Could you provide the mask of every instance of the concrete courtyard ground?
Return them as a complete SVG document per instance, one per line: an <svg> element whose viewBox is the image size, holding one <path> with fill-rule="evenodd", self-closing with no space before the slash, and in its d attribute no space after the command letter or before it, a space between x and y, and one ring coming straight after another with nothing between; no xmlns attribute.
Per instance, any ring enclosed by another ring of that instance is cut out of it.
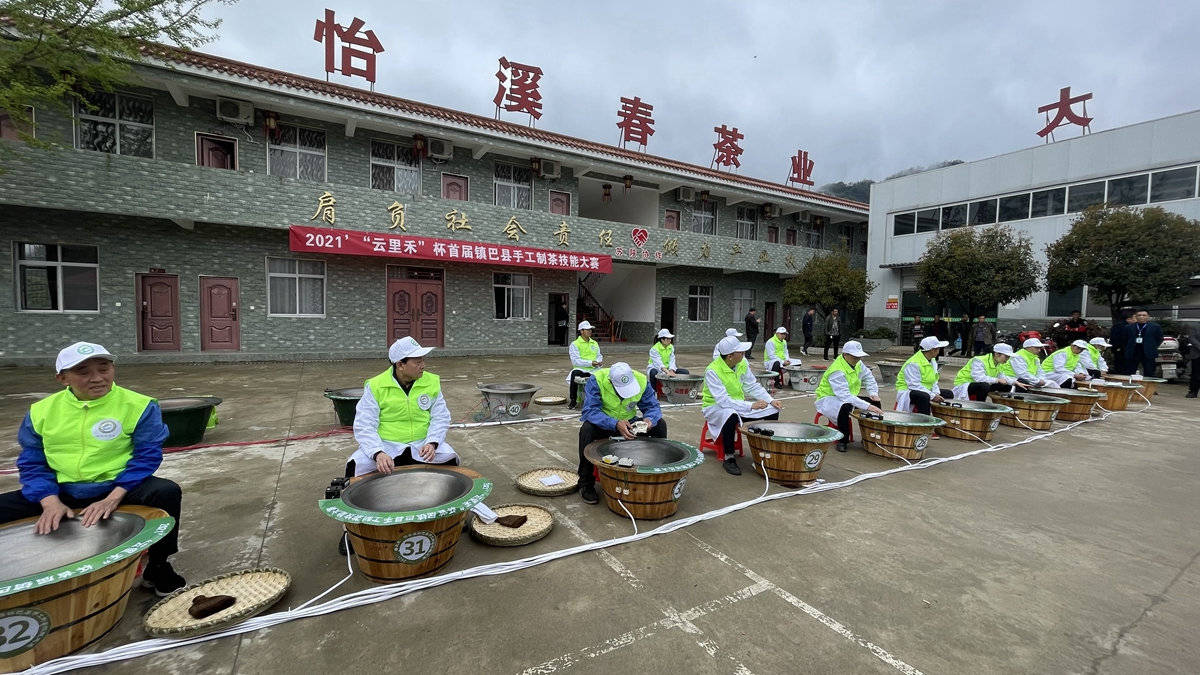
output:
<svg viewBox="0 0 1200 675"><path fill-rule="evenodd" d="M863 482L848 488L768 502L648 540L578 555L506 575L466 579L376 604L105 666L103 671L127 673L453 672L506 673L579 673L996 672L1149 673L1200 672L1200 517L1200 416L1180 385L1164 386L1148 411L1118 414L1027 445ZM349 434L307 440L199 449L168 455L159 473L181 483L185 497L178 569L192 582L245 567L276 566L290 571L295 585L276 609L297 606L343 578L347 567L334 548L340 527L317 511L316 502L354 447ZM220 425L206 435L205 444L269 440L333 430L337 424L322 389L355 385L387 365L382 361L119 366L118 383L154 396L214 394L223 398ZM577 421L452 430L449 438L468 465L496 483L489 505L519 502L545 505L557 519L549 537L522 548L491 548L464 537L447 572L630 534L631 521L571 496L539 499L516 491L511 479L530 467L575 464ZM564 393L565 357L435 358L455 421L470 421L477 381L533 381L547 394ZM743 458L744 476L729 477L711 457L690 474L677 519L756 497L764 486ZM0 472L13 466L16 427L30 403L56 388L47 368L0 369ZM828 457L820 476L831 483L897 465L854 446ZM141 616L156 600L139 587L118 626L95 646L96 651L142 639ZM696 444L702 420L695 406L666 410L672 438ZM812 421L812 397L785 400L784 420ZM952 456L980 445L944 438L930 443L928 456ZM683 351L679 363L698 372L709 359L702 351ZM1001 426L996 442L1019 441L1032 433ZM357 576L334 594L374 586ZM0 475L0 491L17 488L16 475ZM642 352L627 357L636 368L645 362ZM882 398L889 407L895 393L885 385ZM944 383L958 369L947 362Z"/></svg>

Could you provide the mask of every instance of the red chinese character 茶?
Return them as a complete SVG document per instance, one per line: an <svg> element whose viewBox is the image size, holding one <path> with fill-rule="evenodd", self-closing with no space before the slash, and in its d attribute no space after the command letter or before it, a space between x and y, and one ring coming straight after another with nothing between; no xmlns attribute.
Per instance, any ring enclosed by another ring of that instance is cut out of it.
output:
<svg viewBox="0 0 1200 675"><path fill-rule="evenodd" d="M786 181L789 183L797 183L812 186L815 182L810 178L814 167L814 162L808 158L808 151L798 150L797 154L791 158L791 173Z"/></svg>
<svg viewBox="0 0 1200 675"><path fill-rule="evenodd" d="M622 105L618 112L618 117L622 120L616 124L622 130L621 145L624 148L626 143L633 142L640 146L640 150L644 151L649 137L654 134L653 125L654 121L651 115L654 107L636 96L631 99L626 97L621 97L620 101Z"/></svg>
<svg viewBox="0 0 1200 675"><path fill-rule="evenodd" d="M538 83L543 73L540 68L510 61L502 56L499 60L500 68L495 75L499 81L498 88L494 101L498 118L501 107L508 112L524 112L529 114L532 120L540 119L542 106Z"/></svg>
<svg viewBox="0 0 1200 675"><path fill-rule="evenodd" d="M1068 124L1075 124L1083 128L1083 133L1090 133L1090 123L1093 118L1087 117L1086 102L1092 98L1093 94L1089 93L1073 97L1070 94L1070 87L1062 87L1060 91L1060 97L1057 102L1044 105L1038 108L1038 113L1044 113L1047 122L1044 128L1037 132L1038 136L1044 138L1048 135L1052 136L1055 129ZM1071 107L1077 103L1082 103L1082 115L1075 113ZM1055 110L1055 115L1052 120L1049 114L1050 110Z"/></svg>
<svg viewBox="0 0 1200 675"><path fill-rule="evenodd" d="M711 165L740 167L739 155L744 151L737 142L745 137L740 133L736 127L730 128L723 124L713 129L718 135L718 141L713 144L714 150L714 157Z"/></svg>
<svg viewBox="0 0 1200 675"><path fill-rule="evenodd" d="M350 76L359 75L374 84L376 75L376 54L386 51L373 31L368 30L360 34L365 22L355 16L349 26L343 27L336 23L333 10L325 9L324 20L317 20L313 39L325 45L325 72L330 73L339 71L344 75ZM338 40L342 41L340 68L335 67L335 43ZM364 67L354 65L353 59L358 59L364 62Z"/></svg>

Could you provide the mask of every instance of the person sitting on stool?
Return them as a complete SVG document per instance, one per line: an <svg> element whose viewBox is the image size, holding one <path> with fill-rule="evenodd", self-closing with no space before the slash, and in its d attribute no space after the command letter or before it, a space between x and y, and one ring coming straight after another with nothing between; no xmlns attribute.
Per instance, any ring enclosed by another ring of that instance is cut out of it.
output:
<svg viewBox="0 0 1200 675"><path fill-rule="evenodd" d="M1081 354L1087 351L1088 344L1082 340L1074 340L1070 345L1058 350L1043 360L1042 366L1047 372L1045 377L1055 385L1064 388L1075 388L1075 383L1091 379L1081 358Z"/></svg>
<svg viewBox="0 0 1200 675"><path fill-rule="evenodd" d="M734 446L737 430L743 419L777 420L782 404L773 398L758 382L750 371L745 356L752 343L740 341L737 337L725 337L717 345L720 356L707 367L702 392L702 412L708 427L708 435L712 440L720 437L726 456L722 467L731 475L741 475L741 470L737 464ZM752 404L746 397L757 399Z"/></svg>
<svg viewBox="0 0 1200 675"><path fill-rule="evenodd" d="M584 320L578 324L579 337L569 346L569 356L573 367L568 376L567 381L569 388L569 400L568 409L575 409L577 405L578 384L575 377L589 377L603 360L598 343L591 338L593 327L588 321Z"/></svg>
<svg viewBox="0 0 1200 675"><path fill-rule="evenodd" d="M1043 387L1049 384L1041 362L1038 358L1046 345L1037 338L1028 338L1022 344L1022 348L1016 351L1010 365L1020 381L1035 387Z"/></svg>
<svg viewBox="0 0 1200 675"><path fill-rule="evenodd" d="M877 415L882 415L879 388L871 370L860 360L868 355L858 341L847 341L842 348L842 354L832 361L823 374L815 391L815 405L817 412L830 421L835 421L842 436L835 448L840 452L846 452L851 431L851 411L856 408ZM867 397L859 394L865 384L868 393Z"/></svg>
<svg viewBox="0 0 1200 675"><path fill-rule="evenodd" d="M907 412L915 407L918 414L931 415L931 402L941 403L954 394L949 390L942 389L938 386L939 368L935 357L940 349L948 344L934 336L930 336L923 339L920 344L921 351L914 354L904 364L897 375L896 382L897 398L895 410ZM938 437L935 432L930 438Z"/></svg>
<svg viewBox="0 0 1200 675"><path fill-rule="evenodd" d="M1109 367L1102 354L1102 349L1112 347L1103 337L1095 337L1090 340L1086 351L1080 355L1080 362L1091 377L1095 379L1107 376L1109 371Z"/></svg>
<svg viewBox="0 0 1200 675"><path fill-rule="evenodd" d="M581 500L589 504L598 504L593 466L584 456L584 449L592 442L618 435L627 440L636 438L631 426L639 410L649 427L647 435L654 438L667 438L667 427L653 389L648 384L648 378L640 373L635 373L627 363L617 361L611 368L595 370L585 387L581 426L578 438L579 465L578 471Z"/></svg>
<svg viewBox="0 0 1200 675"><path fill-rule="evenodd" d="M773 371L778 373L775 379L776 386L781 389L784 385L784 366L801 365L801 359L792 360L788 351L787 342L788 331L785 327L781 326L775 330L775 335L766 341L764 347L764 366L767 372Z"/></svg>
<svg viewBox="0 0 1200 675"><path fill-rule="evenodd" d="M971 358L957 373L952 390L954 399L961 400L986 401L989 391L1008 392L1015 388L1026 389L1025 385L1020 383L1009 361L1014 354L1011 345L1002 342L993 345L992 353Z"/></svg>
<svg viewBox="0 0 1200 675"><path fill-rule="evenodd" d="M657 334L655 343L650 347L647 374L651 388L655 388L657 381L657 376L661 374L671 375L682 374L689 374L689 370L677 368L675 358L675 349L673 343L674 336L668 329L663 328Z"/></svg>

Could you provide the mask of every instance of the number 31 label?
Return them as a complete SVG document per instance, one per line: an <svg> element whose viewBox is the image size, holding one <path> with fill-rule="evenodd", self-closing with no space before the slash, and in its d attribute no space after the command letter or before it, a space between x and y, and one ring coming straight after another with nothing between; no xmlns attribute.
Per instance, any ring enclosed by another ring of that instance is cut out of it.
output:
<svg viewBox="0 0 1200 675"><path fill-rule="evenodd" d="M430 531L418 531L406 535L396 542L394 549L396 559L401 562L413 564L423 561L430 556L436 543L436 536Z"/></svg>
<svg viewBox="0 0 1200 675"><path fill-rule="evenodd" d="M19 608L0 612L0 657L10 657L24 652L32 648L42 641L49 631L50 627L50 617L43 611L32 608Z"/></svg>

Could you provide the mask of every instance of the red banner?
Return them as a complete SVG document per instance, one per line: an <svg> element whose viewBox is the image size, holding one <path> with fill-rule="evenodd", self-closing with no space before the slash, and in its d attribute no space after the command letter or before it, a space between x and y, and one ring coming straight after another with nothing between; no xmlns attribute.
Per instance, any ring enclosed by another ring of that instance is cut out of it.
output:
<svg viewBox="0 0 1200 675"><path fill-rule="evenodd" d="M360 231L290 225L289 230L289 247L291 251L370 256L406 259L436 260L453 262L558 269L570 269L603 273L612 273L612 260L610 256L586 254L492 243L469 242L403 234L385 234Z"/></svg>

